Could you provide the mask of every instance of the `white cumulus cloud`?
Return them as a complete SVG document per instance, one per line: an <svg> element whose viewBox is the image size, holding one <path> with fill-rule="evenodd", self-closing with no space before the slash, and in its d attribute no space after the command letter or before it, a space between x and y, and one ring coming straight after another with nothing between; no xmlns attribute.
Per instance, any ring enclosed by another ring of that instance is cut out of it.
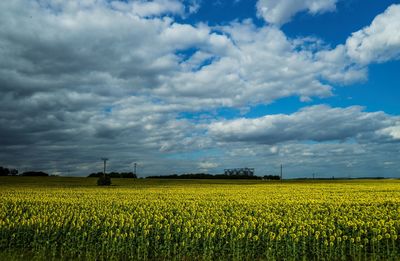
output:
<svg viewBox="0 0 400 261"><path fill-rule="evenodd" d="M345 108L334 108L324 105L318 105L304 108L297 112L289 115L284 114L268 115L263 117L252 119L243 118L227 121L215 122L209 125L209 133L218 140L232 142L253 142L263 144L276 144L281 142L296 141L315 141L319 142L328 141L342 141L353 138L357 139L361 139L366 135L370 135L389 127L395 126L400 118L389 116L382 112L378 112L370 113L362 111L362 107L356 106ZM396 134L396 129L386 129L394 138Z"/></svg>
<svg viewBox="0 0 400 261"><path fill-rule="evenodd" d="M198 167L203 170L206 170L215 168L219 166L219 164L214 162L208 161L203 161L198 163Z"/></svg>
<svg viewBox="0 0 400 261"><path fill-rule="evenodd" d="M400 58L400 34L399 30L400 26L400 5L393 5L388 7L386 11L375 18L370 25L354 33L347 39L346 44L347 53L349 57L358 63L363 64L367 64L375 62L384 62L386 61Z"/></svg>
<svg viewBox="0 0 400 261"><path fill-rule="evenodd" d="M297 13L302 11L306 11L312 14L316 14L321 13L332 11L336 9L336 4L339 0L259 0L257 3L257 9L258 15L264 18L268 22L279 26L286 23L290 21L293 16Z"/></svg>

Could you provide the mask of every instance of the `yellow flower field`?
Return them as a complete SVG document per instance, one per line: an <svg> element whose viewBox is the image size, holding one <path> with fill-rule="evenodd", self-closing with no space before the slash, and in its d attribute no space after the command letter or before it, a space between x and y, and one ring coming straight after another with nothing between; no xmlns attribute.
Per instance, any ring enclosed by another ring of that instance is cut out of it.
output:
<svg viewBox="0 0 400 261"><path fill-rule="evenodd" d="M331 260L400 259L400 181L396 180L270 182L266 181L174 180L140 180L114 179L112 187L96 187L96 179L78 178L31 178L9 177L0 179L0 252L17 258L107 260L245 260L249 259L272 260L326 259Z"/></svg>

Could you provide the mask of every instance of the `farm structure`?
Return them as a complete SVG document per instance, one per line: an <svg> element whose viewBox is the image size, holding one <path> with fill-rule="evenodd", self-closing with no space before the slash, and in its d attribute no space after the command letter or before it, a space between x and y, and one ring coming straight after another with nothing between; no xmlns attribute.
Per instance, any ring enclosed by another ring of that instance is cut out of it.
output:
<svg viewBox="0 0 400 261"><path fill-rule="evenodd" d="M235 168L231 169L224 169L224 173L225 175L234 176L254 176L255 170L254 168Z"/></svg>

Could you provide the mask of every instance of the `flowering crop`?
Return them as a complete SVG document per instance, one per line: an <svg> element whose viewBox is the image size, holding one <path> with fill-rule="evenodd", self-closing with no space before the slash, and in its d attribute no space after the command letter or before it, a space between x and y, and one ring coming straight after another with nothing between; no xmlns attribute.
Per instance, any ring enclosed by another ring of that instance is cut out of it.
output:
<svg viewBox="0 0 400 261"><path fill-rule="evenodd" d="M208 260L279 259L297 260L302 259L326 259L337 260L360 259L399 259L400 252L400 182L395 180L383 181L309 182L219 181L169 181L127 180L112 182L117 185L106 188L91 185L86 181L80 185L64 186L62 182L68 179L59 178L59 185L25 184L21 186L0 182L0 252L26 253L33 256L49 259L125 260L130 259L138 260L171 259L183 260L200 259Z"/></svg>

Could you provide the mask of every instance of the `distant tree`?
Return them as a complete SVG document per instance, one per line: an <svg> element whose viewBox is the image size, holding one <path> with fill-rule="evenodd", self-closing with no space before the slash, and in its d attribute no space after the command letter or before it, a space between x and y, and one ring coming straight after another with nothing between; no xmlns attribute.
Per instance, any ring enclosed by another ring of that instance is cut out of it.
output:
<svg viewBox="0 0 400 261"><path fill-rule="evenodd" d="M122 179L123 178L132 178L136 179L137 177L137 175L135 173L131 172L122 172L124 173L120 173Z"/></svg>
<svg viewBox="0 0 400 261"><path fill-rule="evenodd" d="M269 180L280 180L280 176L278 175L266 175L262 178Z"/></svg>
<svg viewBox="0 0 400 261"><path fill-rule="evenodd" d="M25 172L20 175L22 176L48 176L50 175L46 173L41 171L27 171L29 172Z"/></svg>
<svg viewBox="0 0 400 261"><path fill-rule="evenodd" d="M261 177L256 176L236 175L217 174L215 175L203 173L189 173L187 174L178 175L176 174L170 175L150 176L149 176L145 178L154 179L261 179Z"/></svg>
<svg viewBox="0 0 400 261"><path fill-rule="evenodd" d="M96 173L92 173L87 177L99 177L104 174L102 172L98 172Z"/></svg>
<svg viewBox="0 0 400 261"><path fill-rule="evenodd" d="M14 176L18 175L18 170L16 169L11 169L10 172L11 175Z"/></svg>
<svg viewBox="0 0 400 261"><path fill-rule="evenodd" d="M110 178L137 178L136 174L135 174L132 172L122 172L120 173L116 172L112 172L108 174L106 174L110 176ZM92 173L87 177L99 177L103 175L102 171L97 173Z"/></svg>
<svg viewBox="0 0 400 261"><path fill-rule="evenodd" d="M0 165L0 176L6 176L10 174L10 170L7 168L1 167Z"/></svg>

